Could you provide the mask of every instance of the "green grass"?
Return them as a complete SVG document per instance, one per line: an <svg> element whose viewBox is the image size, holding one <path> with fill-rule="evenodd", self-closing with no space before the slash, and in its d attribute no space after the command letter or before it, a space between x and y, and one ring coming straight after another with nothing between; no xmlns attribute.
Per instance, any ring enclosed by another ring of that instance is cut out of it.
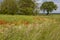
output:
<svg viewBox="0 0 60 40"><path fill-rule="evenodd" d="M16 22L18 24L17 22L19 22L21 24L17 25L12 24L8 24L0 25L0 40L60 40L60 15L50 15L46 16L46 15L35 16L31 16L19 15L0 15L0 20L4 20L8 22ZM21 23L20 22L21 21L26 21L30 24L23 24L26 22Z"/></svg>

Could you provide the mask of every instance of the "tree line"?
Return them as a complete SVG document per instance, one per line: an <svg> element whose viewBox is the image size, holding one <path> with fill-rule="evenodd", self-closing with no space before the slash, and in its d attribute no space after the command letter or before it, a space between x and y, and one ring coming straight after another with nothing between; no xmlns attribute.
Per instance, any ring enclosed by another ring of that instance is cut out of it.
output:
<svg viewBox="0 0 60 40"><path fill-rule="evenodd" d="M3 2L1 2L0 10L0 14L7 14L16 15L14 14L18 15L16 14L21 15L37 15L38 14L37 11L34 11L36 7L36 5L35 0L3 0ZM47 16L49 13L49 12L53 12L52 11L57 9L57 5L55 4L53 3L55 2L49 1L51 2L46 2L42 3L41 7L39 8L42 10L47 12Z"/></svg>

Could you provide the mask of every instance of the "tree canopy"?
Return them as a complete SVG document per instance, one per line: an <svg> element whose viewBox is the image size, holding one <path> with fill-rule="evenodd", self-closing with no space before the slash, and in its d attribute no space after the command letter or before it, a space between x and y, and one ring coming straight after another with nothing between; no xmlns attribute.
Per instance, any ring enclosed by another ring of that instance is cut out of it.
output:
<svg viewBox="0 0 60 40"><path fill-rule="evenodd" d="M35 3L31 0L19 0L18 2L20 13L27 15L30 14L28 15L33 14Z"/></svg>
<svg viewBox="0 0 60 40"><path fill-rule="evenodd" d="M47 12L47 16L49 13L49 12L53 12L52 11L57 9L57 5L53 2L51 1L49 2L45 2L41 5L40 9Z"/></svg>
<svg viewBox="0 0 60 40"><path fill-rule="evenodd" d="M4 14L15 14L17 11L17 5L15 0L3 0L3 2L1 4L1 12Z"/></svg>
<svg viewBox="0 0 60 40"><path fill-rule="evenodd" d="M30 15L31 13L31 15L35 13L33 13L35 4L32 0L17 0L19 1L15 0L3 0L3 2L1 4L1 14L13 14L11 15L17 14Z"/></svg>

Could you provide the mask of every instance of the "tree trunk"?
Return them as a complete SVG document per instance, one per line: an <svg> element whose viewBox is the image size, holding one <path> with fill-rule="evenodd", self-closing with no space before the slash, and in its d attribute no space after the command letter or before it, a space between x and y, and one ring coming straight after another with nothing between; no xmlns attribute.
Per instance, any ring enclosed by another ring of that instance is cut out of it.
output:
<svg viewBox="0 0 60 40"><path fill-rule="evenodd" d="M50 14L49 13L49 12L48 10L46 15Z"/></svg>

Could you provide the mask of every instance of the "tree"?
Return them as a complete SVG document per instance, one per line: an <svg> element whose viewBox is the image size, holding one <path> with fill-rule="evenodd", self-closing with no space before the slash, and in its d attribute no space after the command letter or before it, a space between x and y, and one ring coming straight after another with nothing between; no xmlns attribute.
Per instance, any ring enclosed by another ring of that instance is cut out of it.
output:
<svg viewBox="0 0 60 40"><path fill-rule="evenodd" d="M49 2L45 2L41 5L40 9L47 12L47 16L49 13L49 12L53 12L52 11L57 9L57 5L55 4L53 4L55 3L51 1Z"/></svg>
<svg viewBox="0 0 60 40"><path fill-rule="evenodd" d="M3 0L3 2L1 4L1 12L4 14L13 14L11 15L16 14L18 8L17 7L16 0Z"/></svg>
<svg viewBox="0 0 60 40"><path fill-rule="evenodd" d="M20 13L21 14L29 15L34 14L34 12L33 14L35 4L34 3L32 0L19 0L18 3L19 7L18 5Z"/></svg>

